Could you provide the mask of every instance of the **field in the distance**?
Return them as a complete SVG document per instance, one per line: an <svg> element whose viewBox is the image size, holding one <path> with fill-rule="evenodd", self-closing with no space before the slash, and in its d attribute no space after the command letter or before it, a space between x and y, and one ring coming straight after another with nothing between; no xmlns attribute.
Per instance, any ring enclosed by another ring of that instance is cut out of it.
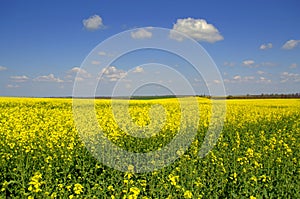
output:
<svg viewBox="0 0 300 199"><path fill-rule="evenodd" d="M197 135L188 150L172 164L160 170L147 173L126 173L108 167L97 161L85 147L81 140L75 127L72 110L72 99L6 98L0 98L0 198L253 198L300 198L300 100L293 99L243 100L227 100L227 107L226 118L222 132L215 147L206 157L200 159L198 152L209 124L210 108L210 100L198 98L200 110L200 121ZM146 139L138 139L128 135L113 121L110 100L97 100L96 106L98 122L103 128L108 139L118 146L129 151L138 152L145 152L158 149L170 142L175 135L179 126L180 110L177 99L136 100L131 102L130 113L133 122L141 126L146 126L150 123L149 108L154 104L161 104L165 109L166 121L161 130L151 137ZM121 123L126 125L126 121Z"/></svg>

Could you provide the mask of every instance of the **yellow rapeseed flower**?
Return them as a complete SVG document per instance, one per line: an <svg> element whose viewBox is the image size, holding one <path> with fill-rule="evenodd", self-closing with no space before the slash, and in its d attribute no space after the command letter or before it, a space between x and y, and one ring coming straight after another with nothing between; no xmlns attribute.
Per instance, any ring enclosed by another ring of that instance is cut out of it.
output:
<svg viewBox="0 0 300 199"><path fill-rule="evenodd" d="M191 191L187 190L184 192L184 198L187 198L188 199L192 198L193 195Z"/></svg>
<svg viewBox="0 0 300 199"><path fill-rule="evenodd" d="M82 193L83 192L83 188L84 188L81 184L77 183L76 183L73 188L74 193L78 195Z"/></svg>

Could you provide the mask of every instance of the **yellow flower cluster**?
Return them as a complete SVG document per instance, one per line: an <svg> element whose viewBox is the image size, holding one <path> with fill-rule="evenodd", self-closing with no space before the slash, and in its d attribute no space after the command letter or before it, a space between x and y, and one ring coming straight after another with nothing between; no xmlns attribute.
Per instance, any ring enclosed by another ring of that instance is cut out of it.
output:
<svg viewBox="0 0 300 199"><path fill-rule="evenodd" d="M299 192L300 172L300 101L295 99L277 100L230 100L226 102L226 115L222 132L219 137L211 133L203 147L203 144L208 128L219 121L212 121L213 112L211 100L207 99L197 98L199 110L193 109L188 98L176 99L130 100L129 104L123 100L95 100L95 112L85 112L82 124L89 124L89 116L96 116L98 126L91 126L101 129L105 137L117 147L129 151L137 153L146 153L152 151L161 150L179 134L180 130L190 127L190 123L195 124L197 132L188 148L179 147L173 152L177 158L174 163L163 168L149 173L135 173L138 169L138 165L132 164L124 165L128 172L121 172L107 166L95 157L100 148L97 144L100 138L89 132L82 134L78 133L75 123L76 119L73 114L71 99L6 98L0 98L0 198L125 198L204 198L208 197L219 198L297 198ZM215 138L217 141L212 150L203 157L199 156L199 150L212 145ZM164 159L157 163L155 159L152 164L164 164ZM82 99L82 106L86 106L86 100ZM193 118L198 113L199 121ZM115 162L122 161L116 158Z"/></svg>

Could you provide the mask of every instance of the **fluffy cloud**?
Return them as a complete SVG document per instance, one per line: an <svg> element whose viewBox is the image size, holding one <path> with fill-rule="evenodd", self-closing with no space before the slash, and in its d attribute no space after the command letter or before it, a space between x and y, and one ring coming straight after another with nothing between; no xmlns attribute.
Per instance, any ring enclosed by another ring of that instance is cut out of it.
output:
<svg viewBox="0 0 300 199"><path fill-rule="evenodd" d="M280 82L283 83L290 81L293 82L300 82L300 74L296 73L283 72L280 76L281 80Z"/></svg>
<svg viewBox="0 0 300 199"><path fill-rule="evenodd" d="M300 42L300 40L290 40L286 42L282 47L282 48L286 50L290 50L296 47Z"/></svg>
<svg viewBox="0 0 300 199"><path fill-rule="evenodd" d="M131 37L134 39L140 39L151 38L152 36L152 32L151 32L144 28L142 28L134 32L131 32Z"/></svg>
<svg viewBox="0 0 300 199"><path fill-rule="evenodd" d="M67 72L70 73L77 73L77 74L82 76L89 77L91 76L87 71L79 67L73 67L72 69Z"/></svg>
<svg viewBox="0 0 300 199"><path fill-rule="evenodd" d="M224 79L224 82L227 83L235 83L248 82L252 82L250 81L254 82L255 78L256 80L255 76L244 76L236 75L231 78L233 79Z"/></svg>
<svg viewBox="0 0 300 199"><path fill-rule="evenodd" d="M255 82L258 83L271 83L272 81L271 80L266 78L267 77L260 76L262 77L258 77L260 78Z"/></svg>
<svg viewBox="0 0 300 199"><path fill-rule="evenodd" d="M242 61L242 65L250 68L265 67L273 67L278 65L278 63L270 62L265 62L257 63L253 60L250 59Z"/></svg>
<svg viewBox="0 0 300 199"><path fill-rule="evenodd" d="M28 77L24 75L20 76L11 76L10 79L15 82L25 82L29 80L29 77Z"/></svg>
<svg viewBox="0 0 300 199"><path fill-rule="evenodd" d="M138 66L131 72L135 73L139 73L144 72L144 69L140 66Z"/></svg>
<svg viewBox="0 0 300 199"><path fill-rule="evenodd" d="M235 80L241 80L241 76L237 75L232 78Z"/></svg>
<svg viewBox="0 0 300 199"><path fill-rule="evenodd" d="M79 67L73 67L71 70L67 71L67 76L64 78L69 79L73 79L75 78L77 82L78 81L84 81L82 80L90 78L93 76L85 70ZM77 75L76 77L73 76Z"/></svg>
<svg viewBox="0 0 300 199"><path fill-rule="evenodd" d="M101 17L97 15L94 15L92 16L87 19L85 19L82 21L85 28L86 29L91 31L96 30L100 28L103 28L104 27L103 22Z"/></svg>
<svg viewBox="0 0 300 199"><path fill-rule="evenodd" d="M73 67L72 69L67 72L72 73L74 73L85 72L83 73L87 72L79 67Z"/></svg>
<svg viewBox="0 0 300 199"><path fill-rule="evenodd" d="M272 43L268 43L266 44L262 44L260 47L261 50L265 50L270 49L273 47Z"/></svg>
<svg viewBox="0 0 300 199"><path fill-rule="evenodd" d="M253 60L244 60L242 63L243 65L249 67L253 67L255 63L255 61Z"/></svg>
<svg viewBox="0 0 300 199"><path fill-rule="evenodd" d="M59 83L64 82L64 81L60 79L55 77L53 74L48 74L50 75L40 76L36 77L34 80L34 81L43 82L57 82Z"/></svg>
<svg viewBox="0 0 300 199"><path fill-rule="evenodd" d="M114 66L109 66L109 67L102 69L101 73L100 74L101 79L112 81L117 81L117 80L122 78L125 77L127 73L125 71L118 69Z"/></svg>
<svg viewBox="0 0 300 199"><path fill-rule="evenodd" d="M179 41L182 41L183 39L182 35L178 34L178 32L184 33L185 34L198 41L204 41L212 43L219 41L224 39L222 35L219 32L212 24L208 24L205 19L196 19L192 18L188 17L190 18L181 19L177 19L177 21L173 26L173 28L170 33L170 37Z"/></svg>
<svg viewBox="0 0 300 199"><path fill-rule="evenodd" d="M0 66L0 71L8 70L7 69L7 68L3 66Z"/></svg>

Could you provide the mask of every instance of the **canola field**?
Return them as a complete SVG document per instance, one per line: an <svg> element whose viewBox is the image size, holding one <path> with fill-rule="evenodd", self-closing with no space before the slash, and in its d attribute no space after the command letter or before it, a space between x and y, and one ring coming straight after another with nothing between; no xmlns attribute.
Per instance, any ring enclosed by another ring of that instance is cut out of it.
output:
<svg viewBox="0 0 300 199"><path fill-rule="evenodd" d="M199 151L210 123L211 107L210 99L197 99L200 110L199 122L196 134L186 151L177 150L178 158L173 163L155 171L140 173L133 172L135 168L129 168L127 172L120 171L98 161L77 131L72 110L72 99L4 98L0 99L0 198L133 198L170 198L300 198L300 99L236 100L227 100L225 122L221 133L213 149L204 157L199 157ZM179 130L181 113L180 106L177 99L142 100L131 100L128 108L131 120L115 122L110 100L98 99L95 104L97 119L106 138L115 145L127 151L142 153L159 150L170 142ZM150 126L149 133L145 138L135 137L129 134L130 121L141 127ZM156 104L161 104L164 109L164 115L152 113L148 110ZM117 111L122 116L122 103L120 99ZM149 125L154 117L157 124ZM164 121L162 126L158 121Z"/></svg>

